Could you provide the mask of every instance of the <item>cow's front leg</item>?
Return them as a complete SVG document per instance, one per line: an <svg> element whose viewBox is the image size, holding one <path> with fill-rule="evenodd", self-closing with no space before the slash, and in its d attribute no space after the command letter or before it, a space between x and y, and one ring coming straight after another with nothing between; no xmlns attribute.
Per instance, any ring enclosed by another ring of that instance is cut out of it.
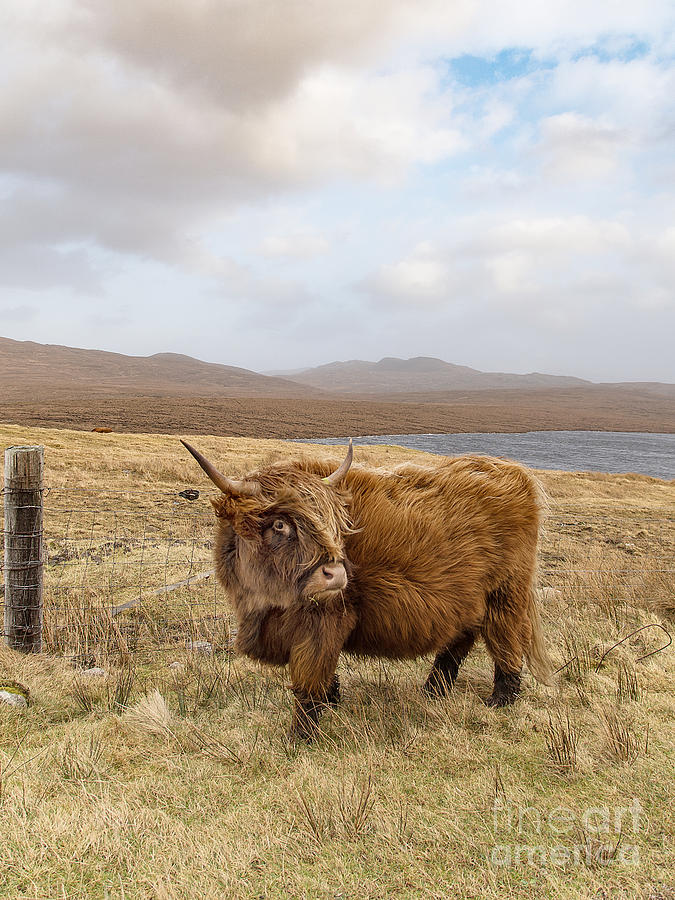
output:
<svg viewBox="0 0 675 900"><path fill-rule="evenodd" d="M295 702L290 733L290 738L295 741L310 741L317 734L319 717L326 704L336 704L339 696L339 685L335 672L339 656L347 636L353 628L356 620L354 612L340 603L339 608L310 601L300 608L289 660L289 667Z"/></svg>
<svg viewBox="0 0 675 900"><path fill-rule="evenodd" d="M253 612L240 619L238 623L238 631L235 644L237 650L253 659L269 664L283 666L288 665L295 621L293 610L279 607L272 607L265 610Z"/></svg>

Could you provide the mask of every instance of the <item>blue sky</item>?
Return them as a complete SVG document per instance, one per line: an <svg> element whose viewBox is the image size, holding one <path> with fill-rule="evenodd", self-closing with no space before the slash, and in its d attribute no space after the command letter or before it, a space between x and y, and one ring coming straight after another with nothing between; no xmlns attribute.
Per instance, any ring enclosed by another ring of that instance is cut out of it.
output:
<svg viewBox="0 0 675 900"><path fill-rule="evenodd" d="M144 355L167 350L259 370L302 367L338 359L430 355L487 370L567 372L596 380L675 380L675 43L672 3L502 2L412 0L250 0L246 3L128 0L107 4L58 0L48 5L12 0L0 12L0 245L0 335Z"/></svg>

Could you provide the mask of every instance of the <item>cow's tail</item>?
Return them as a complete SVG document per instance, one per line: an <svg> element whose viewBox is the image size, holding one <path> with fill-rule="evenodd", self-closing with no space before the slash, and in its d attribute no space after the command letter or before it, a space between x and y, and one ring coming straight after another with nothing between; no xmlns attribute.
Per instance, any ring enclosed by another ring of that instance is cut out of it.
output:
<svg viewBox="0 0 675 900"><path fill-rule="evenodd" d="M529 669L538 681L549 686L553 681L553 667L545 644L537 594L534 585L530 591L527 612L531 628L531 639L530 644L525 654Z"/></svg>

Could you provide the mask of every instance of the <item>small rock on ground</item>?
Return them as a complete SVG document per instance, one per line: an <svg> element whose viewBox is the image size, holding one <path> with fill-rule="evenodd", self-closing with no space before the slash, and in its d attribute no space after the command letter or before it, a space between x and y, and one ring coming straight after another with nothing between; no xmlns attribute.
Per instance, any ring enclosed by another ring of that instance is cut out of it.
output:
<svg viewBox="0 0 675 900"><path fill-rule="evenodd" d="M81 674L88 677L105 677L106 673L104 669L99 667L92 667L88 669L83 670Z"/></svg>
<svg viewBox="0 0 675 900"><path fill-rule="evenodd" d="M188 641L186 644L186 648L190 651L199 653L210 654L214 651L211 642L202 640L197 641Z"/></svg>
<svg viewBox="0 0 675 900"><path fill-rule="evenodd" d="M28 702L26 698L23 694L12 691L4 690L0 690L0 702L5 704L22 708L26 708L28 706Z"/></svg>

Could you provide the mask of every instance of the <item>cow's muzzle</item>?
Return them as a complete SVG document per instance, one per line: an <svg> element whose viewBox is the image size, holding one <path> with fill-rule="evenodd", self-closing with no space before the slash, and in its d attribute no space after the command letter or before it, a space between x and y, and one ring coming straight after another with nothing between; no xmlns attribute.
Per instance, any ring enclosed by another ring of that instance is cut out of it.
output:
<svg viewBox="0 0 675 900"><path fill-rule="evenodd" d="M306 596L343 590L347 587L347 575L345 566L342 562L321 564L312 572L304 584L303 593Z"/></svg>

